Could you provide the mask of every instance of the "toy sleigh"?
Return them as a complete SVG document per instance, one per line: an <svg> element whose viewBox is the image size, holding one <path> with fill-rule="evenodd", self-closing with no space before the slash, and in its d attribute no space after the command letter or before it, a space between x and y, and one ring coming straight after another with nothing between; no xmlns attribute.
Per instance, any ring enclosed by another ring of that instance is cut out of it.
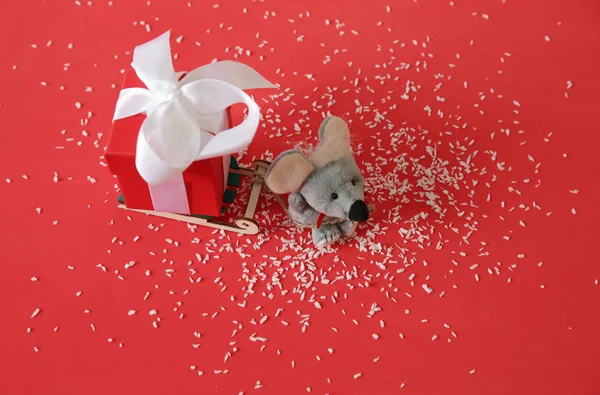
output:
<svg viewBox="0 0 600 395"><path fill-rule="evenodd" d="M117 103L105 156L109 170L117 178L121 193L118 207L136 212L244 234L257 234L260 227L254 217L269 162L256 160L250 168L240 167L232 154L245 150L252 141L260 122L260 108L244 90L254 89L277 88L253 69L240 63L230 61L214 62L187 72L175 72L171 59L170 32L166 33L134 49L132 66L136 73L127 73ZM242 176L252 178L250 193L243 216L229 224L223 215L236 197ZM247 115L240 124L233 126L231 108L238 104L246 105Z"/></svg>
<svg viewBox="0 0 600 395"><path fill-rule="evenodd" d="M220 216L216 216L196 214L185 215L166 212L160 212L152 210L132 209L126 207L123 195L119 195L119 208L145 214L168 219L185 222L196 225L208 227L245 234L257 234L259 231L259 224L254 218L260 195L263 188L265 175L270 163L266 161L259 160L253 161L253 168L248 168L240 167L234 157L232 157L228 175L227 188L224 193L222 203ZM238 194L237 189L241 186L241 176L252 178L249 196L243 216L236 219L233 223L229 222L225 222L224 216L228 208L234 201Z"/></svg>

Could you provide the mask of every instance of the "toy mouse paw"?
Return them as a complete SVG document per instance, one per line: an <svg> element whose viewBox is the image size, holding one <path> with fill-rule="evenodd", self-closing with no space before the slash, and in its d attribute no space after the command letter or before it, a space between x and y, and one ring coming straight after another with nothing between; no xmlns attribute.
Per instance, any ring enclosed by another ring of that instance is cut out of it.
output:
<svg viewBox="0 0 600 395"><path fill-rule="evenodd" d="M357 223L349 220L347 220L338 225L338 226L341 232L342 237L346 238L352 236L354 233L356 229L357 225Z"/></svg>
<svg viewBox="0 0 600 395"><path fill-rule="evenodd" d="M312 236L313 242L317 247L324 247L337 241L341 237L341 232L337 225L324 225L319 228L314 228L312 232Z"/></svg>

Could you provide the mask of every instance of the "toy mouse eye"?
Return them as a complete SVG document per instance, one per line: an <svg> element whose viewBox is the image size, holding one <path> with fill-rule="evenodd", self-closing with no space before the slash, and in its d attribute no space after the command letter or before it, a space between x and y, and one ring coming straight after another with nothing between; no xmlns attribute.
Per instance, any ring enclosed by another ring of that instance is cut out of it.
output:
<svg viewBox="0 0 600 395"><path fill-rule="evenodd" d="M357 183L355 179L354 178L351 182L353 186L356 186Z"/></svg>
<svg viewBox="0 0 600 395"><path fill-rule="evenodd" d="M331 195L331 199L336 200L338 198L338 194L336 193L332 193Z"/></svg>

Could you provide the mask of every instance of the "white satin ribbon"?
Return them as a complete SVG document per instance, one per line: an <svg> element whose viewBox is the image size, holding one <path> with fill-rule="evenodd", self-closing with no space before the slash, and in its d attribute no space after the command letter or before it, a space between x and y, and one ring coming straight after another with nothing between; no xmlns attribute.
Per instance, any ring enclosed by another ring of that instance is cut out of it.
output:
<svg viewBox="0 0 600 395"><path fill-rule="evenodd" d="M188 73L183 79L179 80L183 72L175 72L172 62L170 44L170 30L160 36L134 49L132 66L146 88L126 88L121 91L117 103L113 121L141 113L147 114L138 134L135 163L139 173L150 187L172 182L174 177L181 177L184 170L195 161L228 155L243 150L251 143L260 121L260 111L258 106L243 89L276 88L252 68L237 62L227 61L217 62L200 67ZM225 109L236 103L244 103L248 109L247 118L240 124L227 130L219 130ZM155 205L155 210L160 211Z"/></svg>

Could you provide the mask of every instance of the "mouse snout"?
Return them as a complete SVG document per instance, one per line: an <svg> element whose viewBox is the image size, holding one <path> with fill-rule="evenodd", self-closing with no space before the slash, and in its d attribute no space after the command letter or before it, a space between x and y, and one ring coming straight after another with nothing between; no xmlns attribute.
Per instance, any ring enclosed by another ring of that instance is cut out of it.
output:
<svg viewBox="0 0 600 395"><path fill-rule="evenodd" d="M351 221L362 222L368 220L369 214L368 208L365 202L361 200L356 200L352 205L349 212L349 218Z"/></svg>

